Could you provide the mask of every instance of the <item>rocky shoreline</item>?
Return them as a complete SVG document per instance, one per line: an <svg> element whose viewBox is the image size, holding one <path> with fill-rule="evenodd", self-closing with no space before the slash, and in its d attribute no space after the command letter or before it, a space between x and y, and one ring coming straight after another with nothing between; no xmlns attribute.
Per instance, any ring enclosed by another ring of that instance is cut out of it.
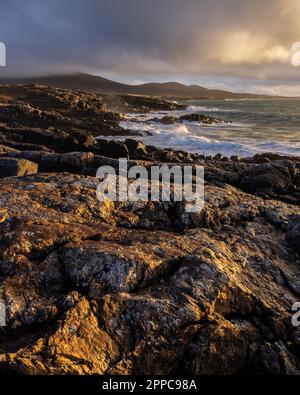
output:
<svg viewBox="0 0 300 395"><path fill-rule="evenodd" d="M0 329L0 364L2 373L13 374L195 374L300 374L300 330L292 325L292 305L300 299L300 157L285 157L268 153L244 159L219 155L210 157L167 149L158 149L131 138L119 125L123 113L184 109L183 105L158 98L131 96L105 96L38 86L7 86L0 86L0 297L6 304L7 326ZM119 157L127 158L130 164L142 164L147 167L156 164L196 164L205 168L205 208L200 214L186 214L182 203L126 202L98 203L95 192L98 181L95 177L96 169L102 165L116 166ZM94 137L107 135L116 137L111 141ZM116 136L129 136L122 143ZM219 121L206 118L207 123Z"/></svg>

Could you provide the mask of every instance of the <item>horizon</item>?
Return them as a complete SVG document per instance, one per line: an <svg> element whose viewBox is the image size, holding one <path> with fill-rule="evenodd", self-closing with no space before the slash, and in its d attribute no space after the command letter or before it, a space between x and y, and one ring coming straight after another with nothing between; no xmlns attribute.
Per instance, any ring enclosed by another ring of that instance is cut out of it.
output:
<svg viewBox="0 0 300 395"><path fill-rule="evenodd" d="M123 80L110 78L107 76L100 75L81 72L74 72L70 73L64 73L37 75L32 77L28 76L12 77L13 78L8 77L6 81L15 80L28 80L53 78L58 77L83 76L92 77L96 77L101 79L105 79L113 83L122 84L130 86L138 86L150 84L178 84L187 87L196 87L211 90L218 90L230 93L243 94L251 94L261 96L261 98L245 98L240 100L253 100L260 99L264 97L272 98L293 99L300 99L300 93L296 96L287 96L272 94L257 94L249 92L244 91L230 90L223 89L221 88L209 87L195 83L190 84L183 82L179 80L155 80L136 82L138 81L132 82L126 78ZM2 80L5 81L5 79Z"/></svg>
<svg viewBox="0 0 300 395"><path fill-rule="evenodd" d="M62 3L56 0L41 3L37 0L28 0L25 4L20 0L14 0L7 4L0 2L0 39L7 47L7 66L0 68L0 78L20 78L79 73L89 74L132 85L153 82L161 83L174 81L186 85L195 85L239 93L248 93L264 95L300 97L300 69L297 62L293 62L293 57L298 56L298 47L294 44L300 41L300 27L298 21L300 6L298 0L247 0L242 3L236 0L201 0L189 0L183 4L180 0L165 0L163 4L157 0L149 4L135 0L126 0L126 6L122 0L98 1L67 0Z"/></svg>

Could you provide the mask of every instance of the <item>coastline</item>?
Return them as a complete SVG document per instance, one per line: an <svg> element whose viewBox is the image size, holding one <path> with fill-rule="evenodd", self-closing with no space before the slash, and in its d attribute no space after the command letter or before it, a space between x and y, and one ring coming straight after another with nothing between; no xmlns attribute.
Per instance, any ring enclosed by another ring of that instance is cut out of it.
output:
<svg viewBox="0 0 300 395"><path fill-rule="evenodd" d="M250 371L257 374L300 374L299 333L290 323L292 319L291 310L299 295L300 229L300 157L263 153L250 158L227 157L220 154L209 156L172 149L160 149L127 136L125 141L118 141L119 136L127 131L120 125L126 113L157 111L183 111L183 105L162 99L137 96L108 96L33 85L29 86L0 86L0 270L1 298L6 304L6 327L0 329L0 366L3 372L14 374L152 375L175 374L246 374ZM205 208L199 213L186 214L183 202L100 202L95 198L99 180L95 177L98 166L117 166L119 157L127 158L130 165L199 165L205 168ZM212 123L220 121L204 116L190 114L192 121ZM96 139L101 133L103 137L115 134L114 140ZM165 123L174 121L165 117Z"/></svg>

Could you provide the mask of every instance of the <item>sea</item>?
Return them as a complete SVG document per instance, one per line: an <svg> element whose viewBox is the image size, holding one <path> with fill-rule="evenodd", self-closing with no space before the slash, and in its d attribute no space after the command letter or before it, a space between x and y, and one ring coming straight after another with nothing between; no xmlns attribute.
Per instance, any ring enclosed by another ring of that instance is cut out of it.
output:
<svg viewBox="0 0 300 395"><path fill-rule="evenodd" d="M146 114L128 114L126 119L120 124L123 128L143 134L137 138L147 144L162 148L169 148L207 155L213 155L220 153L225 156L238 155L242 157L248 157L260 153L271 152L285 155L300 156L300 99L277 99L249 99L207 100L190 100L185 102L189 107L183 111L169 111L153 112ZM192 113L205 114L223 120L224 122L207 125L197 122L176 123L171 125L164 125L159 122L152 122L151 119L167 116L179 116Z"/></svg>

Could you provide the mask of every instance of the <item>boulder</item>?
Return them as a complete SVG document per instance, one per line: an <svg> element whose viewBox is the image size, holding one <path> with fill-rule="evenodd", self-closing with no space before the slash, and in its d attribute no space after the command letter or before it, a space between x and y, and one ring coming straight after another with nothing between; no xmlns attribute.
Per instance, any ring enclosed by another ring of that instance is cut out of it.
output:
<svg viewBox="0 0 300 395"><path fill-rule="evenodd" d="M240 187L244 190L251 193L262 194L268 196L286 194L294 191L295 179L298 171L296 163L286 160L278 161L265 163L245 168L245 169L240 172Z"/></svg>
<svg viewBox="0 0 300 395"><path fill-rule="evenodd" d="M219 119L208 115L198 114L188 114L180 117L179 118L179 122L199 122L205 124L209 124L221 123L225 122Z"/></svg>
<svg viewBox="0 0 300 395"><path fill-rule="evenodd" d="M123 158L129 158L129 152L127 146L123 143L118 141L110 140L100 140L98 139L97 145L93 148L93 152L94 152L98 155L100 155L116 159Z"/></svg>
<svg viewBox="0 0 300 395"><path fill-rule="evenodd" d="M126 139L125 144L128 150L130 158L135 159L143 158L147 158L147 153L145 144L142 143L142 142L132 139Z"/></svg>
<svg viewBox="0 0 300 395"><path fill-rule="evenodd" d="M38 170L38 164L35 163L24 159L18 159L1 157L0 160L0 176L1 178L13 176L22 176L28 174L36 174Z"/></svg>
<svg viewBox="0 0 300 395"><path fill-rule="evenodd" d="M40 170L42 172L63 172L80 173L94 168L94 154L89 152L72 152L64 154L47 154L41 155Z"/></svg>

